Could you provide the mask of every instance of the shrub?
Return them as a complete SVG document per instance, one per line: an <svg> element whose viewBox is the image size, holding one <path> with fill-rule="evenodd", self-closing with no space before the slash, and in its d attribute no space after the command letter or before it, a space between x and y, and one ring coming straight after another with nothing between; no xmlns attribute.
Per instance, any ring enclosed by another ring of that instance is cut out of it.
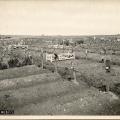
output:
<svg viewBox="0 0 120 120"><path fill-rule="evenodd" d="M77 44L84 44L84 41L83 40L79 40L78 42L77 40Z"/></svg>
<svg viewBox="0 0 120 120"><path fill-rule="evenodd" d="M59 75L60 74L62 78L70 80L73 79L72 69L71 71L69 68L65 67L59 67L58 70Z"/></svg>

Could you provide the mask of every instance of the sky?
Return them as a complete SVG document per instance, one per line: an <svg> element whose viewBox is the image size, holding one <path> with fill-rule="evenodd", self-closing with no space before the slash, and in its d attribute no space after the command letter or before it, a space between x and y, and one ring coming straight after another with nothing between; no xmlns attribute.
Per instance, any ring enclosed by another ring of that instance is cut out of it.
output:
<svg viewBox="0 0 120 120"><path fill-rule="evenodd" d="M42 35L40 34L49 35L85 35L112 34L116 34L120 33L120 1L118 0L8 0L0 0L0 34L23 35Z"/></svg>

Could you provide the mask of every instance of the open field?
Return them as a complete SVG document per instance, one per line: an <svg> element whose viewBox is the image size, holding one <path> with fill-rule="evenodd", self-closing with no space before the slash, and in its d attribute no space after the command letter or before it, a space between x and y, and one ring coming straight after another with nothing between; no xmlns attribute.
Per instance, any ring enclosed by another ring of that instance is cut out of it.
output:
<svg viewBox="0 0 120 120"><path fill-rule="evenodd" d="M21 39L26 40L26 45L28 42L30 48L28 52L30 52L34 60L33 65L29 65L20 67L16 67L2 70L0 70L0 109L13 109L16 115L120 115L120 60L119 55L110 55L111 57L112 64L110 73L106 73L104 63L101 63L102 54L99 54L99 51L95 51L97 48L87 46L87 50L89 47L89 51L92 51L94 48L94 52L89 53L86 60L85 52L86 48L83 48L79 46L73 47L76 55L76 60L68 60L60 61L56 62L57 68L57 74L55 71L55 62L51 63L44 60L44 65L42 70L41 65L41 52L40 48L43 47L44 51L51 52L61 53L62 52L68 51L68 49L50 49L46 47L45 41L53 40L56 38L61 39L63 38L59 36L53 37L49 37L51 36L41 38L37 37L32 38L32 35L29 39L22 36L20 37L15 35L12 39L8 38L13 41L16 40L17 43ZM74 80L73 72L71 69L71 62L75 63L74 64L77 82L80 84L75 84L73 78ZM86 43L89 41L89 36L81 38L82 39L87 38ZM106 86L109 86L109 91L105 90ZM66 39L71 37L65 36ZM74 36L73 39L76 39Z"/></svg>
<svg viewBox="0 0 120 120"><path fill-rule="evenodd" d="M24 114L29 115L27 114L52 115L61 115L65 114L66 115L73 114L77 115L92 114L97 115L102 114L119 114L120 111L115 107L116 105L118 109L120 104L119 101L119 97L118 97L114 94L110 92L106 93L98 91L100 90L95 86L95 87L91 87L97 84L94 84L89 86L89 81L85 81L88 80L103 80L103 79L107 80L107 74L105 77L105 74L101 76L98 71L96 71L98 68L99 72L101 68L98 67L100 63L96 65L91 62L87 62L89 63L89 68L85 60L81 60L83 61L78 61L79 65L80 68L76 68L83 72L77 73L77 79L79 83L79 86L69 81L63 79L61 76L54 73L45 73L34 75L23 77L11 79L6 79L0 82L1 88L0 97L1 105L8 108L8 109L12 108L15 110L15 114ZM62 60L60 66L61 67L66 65L69 66L69 61L63 64ZM117 79L115 75L114 79L118 82L118 77ZM85 77L87 78L83 78L83 76ZM114 111L112 110L110 109L114 109Z"/></svg>
<svg viewBox="0 0 120 120"><path fill-rule="evenodd" d="M37 67L34 65L30 65L32 66L27 66L16 68L7 69L3 70L0 70L0 80L9 79L22 77L31 75L40 74L41 72L41 74L45 72L47 73L50 71L48 70L40 70L42 69Z"/></svg>

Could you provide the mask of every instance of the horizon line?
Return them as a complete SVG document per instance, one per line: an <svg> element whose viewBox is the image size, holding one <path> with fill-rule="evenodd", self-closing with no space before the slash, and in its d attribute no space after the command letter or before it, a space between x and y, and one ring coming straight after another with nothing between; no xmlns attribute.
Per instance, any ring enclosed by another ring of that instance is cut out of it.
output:
<svg viewBox="0 0 120 120"><path fill-rule="evenodd" d="M66 34L39 34L41 35L35 34L37 35L33 34L34 35L30 34L0 34L0 36L4 35L5 36L98 36L111 35L120 35L119 33L115 33L117 34L68 34L70 35Z"/></svg>

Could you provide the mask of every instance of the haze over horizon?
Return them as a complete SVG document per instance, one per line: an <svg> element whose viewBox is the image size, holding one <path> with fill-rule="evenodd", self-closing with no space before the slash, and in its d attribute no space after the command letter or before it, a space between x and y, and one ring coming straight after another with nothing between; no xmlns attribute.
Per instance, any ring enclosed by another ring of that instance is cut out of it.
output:
<svg viewBox="0 0 120 120"><path fill-rule="evenodd" d="M22 1L16 1L18 0L9 1L5 0L7 1L0 1L0 34L19 35L39 35L43 34L48 35L95 35L95 34L99 35L105 34L103 35L112 34L119 34L120 32L120 1L118 0L113 0L115 1L109 0L100 0L102 1L94 0L68 0L60 0L48 0L42 1L44 0L40 0L32 1L34 0Z"/></svg>

